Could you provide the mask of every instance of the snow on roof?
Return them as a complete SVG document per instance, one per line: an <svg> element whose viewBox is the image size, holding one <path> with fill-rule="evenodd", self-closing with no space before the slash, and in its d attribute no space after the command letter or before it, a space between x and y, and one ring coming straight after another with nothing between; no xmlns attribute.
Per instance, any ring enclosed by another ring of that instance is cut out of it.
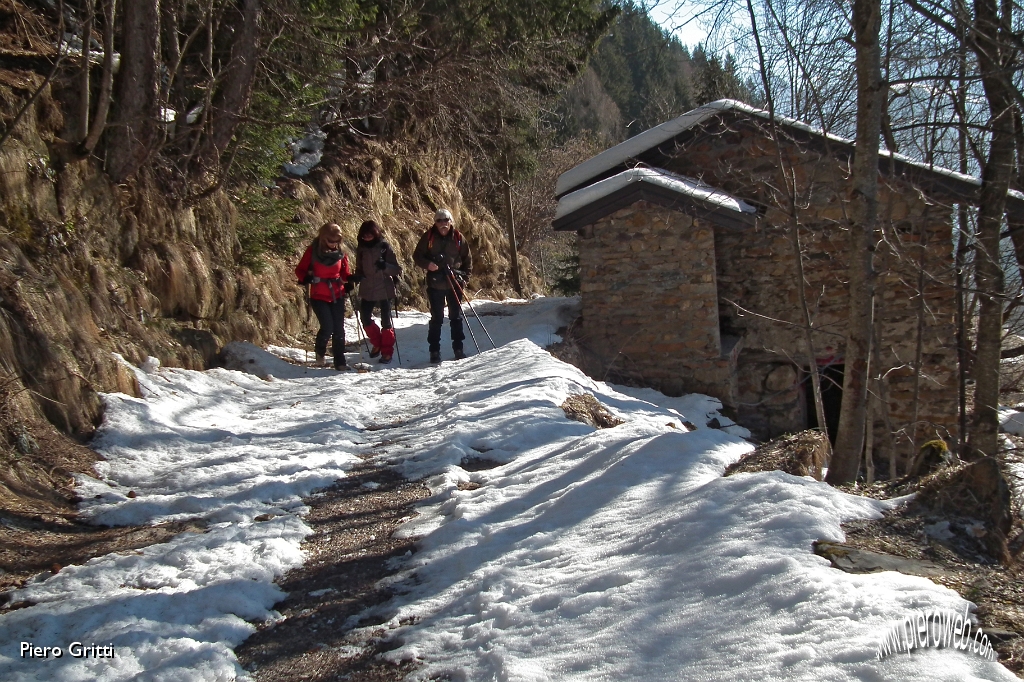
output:
<svg viewBox="0 0 1024 682"><path fill-rule="evenodd" d="M678 117L647 130L617 145L606 150L559 176L556 185L556 195L560 196L600 174L628 160L721 112L732 108L732 104L740 104L731 100L720 100L700 107Z"/></svg>
<svg viewBox="0 0 1024 682"><path fill-rule="evenodd" d="M556 184L556 196L561 196L603 173L657 146L719 114L732 111L771 120L770 112L733 100L723 99L699 107L678 117L647 130L597 155L560 175ZM905 164L977 186L982 186L979 178L921 162L906 156L880 149L879 156L888 157ZM852 140L832 134L798 120L776 115L775 120L778 125L797 130L844 145L854 145ZM1024 200L1024 193L1012 190L1008 194L1016 200Z"/></svg>
<svg viewBox="0 0 1024 682"><path fill-rule="evenodd" d="M556 220L572 213L632 183L642 182L660 186L683 195L714 206L743 213L756 213L756 209L742 200L696 180L655 168L634 168L565 195L559 200L555 216Z"/></svg>

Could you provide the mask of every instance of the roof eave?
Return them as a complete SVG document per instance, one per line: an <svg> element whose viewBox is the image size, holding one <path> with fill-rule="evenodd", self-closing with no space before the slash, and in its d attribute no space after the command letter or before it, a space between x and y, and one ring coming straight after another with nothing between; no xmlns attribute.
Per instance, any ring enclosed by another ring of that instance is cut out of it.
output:
<svg viewBox="0 0 1024 682"><path fill-rule="evenodd" d="M704 219L721 226L732 229L740 229L752 226L756 220L756 213L741 212L691 197L651 183L636 182L631 183L577 209L553 221L552 225L555 231L578 230L638 201L643 200L688 214L695 218Z"/></svg>

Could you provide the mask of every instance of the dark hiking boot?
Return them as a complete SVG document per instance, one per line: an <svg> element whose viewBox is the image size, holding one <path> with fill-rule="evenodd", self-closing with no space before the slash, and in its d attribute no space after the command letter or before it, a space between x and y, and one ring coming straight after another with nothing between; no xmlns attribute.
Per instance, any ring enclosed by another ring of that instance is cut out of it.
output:
<svg viewBox="0 0 1024 682"><path fill-rule="evenodd" d="M454 350L454 360L460 360L464 359L467 357L463 349L459 348Z"/></svg>
<svg viewBox="0 0 1024 682"><path fill-rule="evenodd" d="M436 364L442 361L441 357L440 352L430 352L430 362Z"/></svg>
<svg viewBox="0 0 1024 682"><path fill-rule="evenodd" d="M381 353L380 348L376 346L374 346L370 349L369 354L369 358L374 358L378 357Z"/></svg>
<svg viewBox="0 0 1024 682"><path fill-rule="evenodd" d="M392 360L392 356L388 355L382 355L379 360L378 362L381 364L390 364Z"/></svg>

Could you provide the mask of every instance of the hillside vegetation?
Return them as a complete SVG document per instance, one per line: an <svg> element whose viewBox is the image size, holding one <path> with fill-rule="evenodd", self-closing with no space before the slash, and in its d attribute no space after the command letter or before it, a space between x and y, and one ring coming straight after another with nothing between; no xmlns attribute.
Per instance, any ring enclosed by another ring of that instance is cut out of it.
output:
<svg viewBox="0 0 1024 682"><path fill-rule="evenodd" d="M506 199L512 197L524 293L546 290L537 262L550 242L551 189L555 175L639 127L623 125L633 101L658 99L642 125L679 113L695 102L691 80L708 61L701 51L695 69L686 50L633 7L561 0L547 2L459 0L418 5L340 0L233 1L0 0L0 509L26 516L68 512L73 501L71 472L89 470L94 453L83 447L103 417L102 392L139 393L127 366L155 357L161 364L199 369L215 364L220 347L232 340L300 345L308 340L309 315L290 269L318 226L329 220L341 223L351 244L360 221L378 219L404 262L401 305L422 306L422 276L408 258L436 207L449 207L474 252L473 291L500 298L511 293ZM614 102L609 126L578 95L586 89ZM282 171L312 139L318 163Z"/></svg>

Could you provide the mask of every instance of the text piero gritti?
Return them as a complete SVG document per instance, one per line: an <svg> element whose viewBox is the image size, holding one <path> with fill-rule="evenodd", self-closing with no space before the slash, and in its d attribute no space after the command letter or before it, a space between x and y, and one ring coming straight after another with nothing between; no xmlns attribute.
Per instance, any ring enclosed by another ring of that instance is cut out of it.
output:
<svg viewBox="0 0 1024 682"><path fill-rule="evenodd" d="M57 646L37 646L30 642L20 642L20 657L25 658L61 658L66 654L72 658L112 658L116 655L112 644L104 645L90 644L74 641L64 648Z"/></svg>

